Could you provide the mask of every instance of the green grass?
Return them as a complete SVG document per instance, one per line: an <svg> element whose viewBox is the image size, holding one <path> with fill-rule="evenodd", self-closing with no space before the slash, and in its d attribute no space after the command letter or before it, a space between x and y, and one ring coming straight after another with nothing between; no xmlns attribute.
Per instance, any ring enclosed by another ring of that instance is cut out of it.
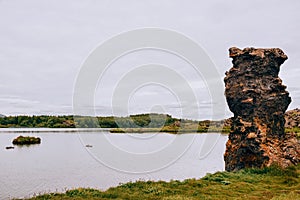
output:
<svg viewBox="0 0 300 200"><path fill-rule="evenodd" d="M285 132L290 133L295 133L297 138L300 139L300 128L298 127L294 127L292 128L285 128Z"/></svg>
<svg viewBox="0 0 300 200"><path fill-rule="evenodd" d="M285 128L285 132L291 132L296 133L300 133L300 128L298 127L295 127L291 128Z"/></svg>
<svg viewBox="0 0 300 200"><path fill-rule="evenodd" d="M75 199L79 200L84 199L114 199L119 200L123 199L134 200L144 199L155 200L161 199L165 200L182 199L188 200L205 199L233 199L262 200L266 199L281 200L293 199L294 200L300 199L300 183L299 179L300 175L300 165L297 166L282 170L277 167L273 167L262 169L248 169L235 172L218 172L214 174L208 174L203 178L198 180L194 179L188 179L184 181L176 181L176 180L168 182L161 181L155 182L150 181L142 182L144 181L131 182L115 187L109 189L103 192L95 189L82 189L69 190L62 194L57 193L47 194L35 197L30 200L42 200L51 199L55 200L62 199Z"/></svg>

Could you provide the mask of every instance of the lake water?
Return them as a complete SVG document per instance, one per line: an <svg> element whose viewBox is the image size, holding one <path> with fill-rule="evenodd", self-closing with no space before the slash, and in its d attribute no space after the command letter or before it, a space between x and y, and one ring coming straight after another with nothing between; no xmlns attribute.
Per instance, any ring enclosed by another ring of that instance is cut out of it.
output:
<svg viewBox="0 0 300 200"><path fill-rule="evenodd" d="M163 133L153 134L111 134L104 130L81 130L77 133L71 132L64 132L64 130L42 129L0 129L0 199L23 198L38 194L52 192L62 192L68 189L83 187L90 187L104 190L110 187L131 181L142 180L163 180L168 181L172 179L183 180L189 178L198 178L202 177L207 173L211 173L224 170L223 154L225 150L225 144L227 140L227 135L222 135L217 133L201 134L191 134L175 135ZM5 146L11 146L11 141L19 135L34 136L41 137L42 141L41 145L33 145L20 147L16 146L15 149L5 150Z"/></svg>

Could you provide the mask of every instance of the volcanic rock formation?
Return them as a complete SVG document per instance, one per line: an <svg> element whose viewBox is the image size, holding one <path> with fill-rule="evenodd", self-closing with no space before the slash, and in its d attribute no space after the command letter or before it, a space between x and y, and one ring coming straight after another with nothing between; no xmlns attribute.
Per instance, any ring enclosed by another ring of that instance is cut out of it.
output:
<svg viewBox="0 0 300 200"><path fill-rule="evenodd" d="M297 109L290 110L285 113L285 128L296 128L296 127L300 128L300 109L296 108Z"/></svg>
<svg viewBox="0 0 300 200"><path fill-rule="evenodd" d="M233 171L245 168L257 167L259 168L269 166L274 164L284 168L291 165L300 162L300 144L293 133L284 133L284 126L285 122L284 115L286 110L291 101L289 94L286 90L286 86L282 85L282 81L278 76L280 66L287 58L283 51L277 48L267 49L246 48L242 50L235 47L229 49L230 56L233 60L233 67L227 72L224 80L226 88L225 93L230 110L234 113L233 121L228 141L226 145L226 151L224 155L225 167L226 171Z"/></svg>

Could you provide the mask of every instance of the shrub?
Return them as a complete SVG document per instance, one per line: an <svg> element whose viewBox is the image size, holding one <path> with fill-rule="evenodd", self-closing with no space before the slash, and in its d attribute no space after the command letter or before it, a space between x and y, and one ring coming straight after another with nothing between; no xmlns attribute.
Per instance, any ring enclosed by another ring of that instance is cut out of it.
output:
<svg viewBox="0 0 300 200"><path fill-rule="evenodd" d="M25 136L20 136L16 138L11 142L15 145L24 145L35 144L39 144L41 143L41 139L38 137L32 137L28 136L24 137Z"/></svg>

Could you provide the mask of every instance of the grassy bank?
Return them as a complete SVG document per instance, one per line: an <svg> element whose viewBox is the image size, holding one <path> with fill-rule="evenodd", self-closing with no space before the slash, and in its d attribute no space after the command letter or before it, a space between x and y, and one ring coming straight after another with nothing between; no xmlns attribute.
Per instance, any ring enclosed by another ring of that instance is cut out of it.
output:
<svg viewBox="0 0 300 200"><path fill-rule="evenodd" d="M199 128L192 129L186 128L177 128L165 126L166 127L158 128L114 128L109 131L112 133L155 133L159 132L170 133L178 134L191 133L211 133L209 132L217 133L215 132L222 133L229 133L230 131L230 127L221 128L217 128L211 127L207 129Z"/></svg>
<svg viewBox="0 0 300 200"><path fill-rule="evenodd" d="M65 199L75 199L79 200L84 199L126 199L131 200L146 199L150 199L154 200L159 199L171 200L176 199L246 199L266 199L281 200L300 199L300 165L283 170L276 167L272 167L263 169L252 169L242 170L238 172L218 172L214 174L209 174L200 180L190 179L183 181L174 181L166 182L162 181L156 182L149 181L145 182L141 181L123 184L117 187L111 188L104 192L93 189L81 189L69 190L62 194L56 193L39 196L33 198L30 200L54 199L52 200Z"/></svg>

